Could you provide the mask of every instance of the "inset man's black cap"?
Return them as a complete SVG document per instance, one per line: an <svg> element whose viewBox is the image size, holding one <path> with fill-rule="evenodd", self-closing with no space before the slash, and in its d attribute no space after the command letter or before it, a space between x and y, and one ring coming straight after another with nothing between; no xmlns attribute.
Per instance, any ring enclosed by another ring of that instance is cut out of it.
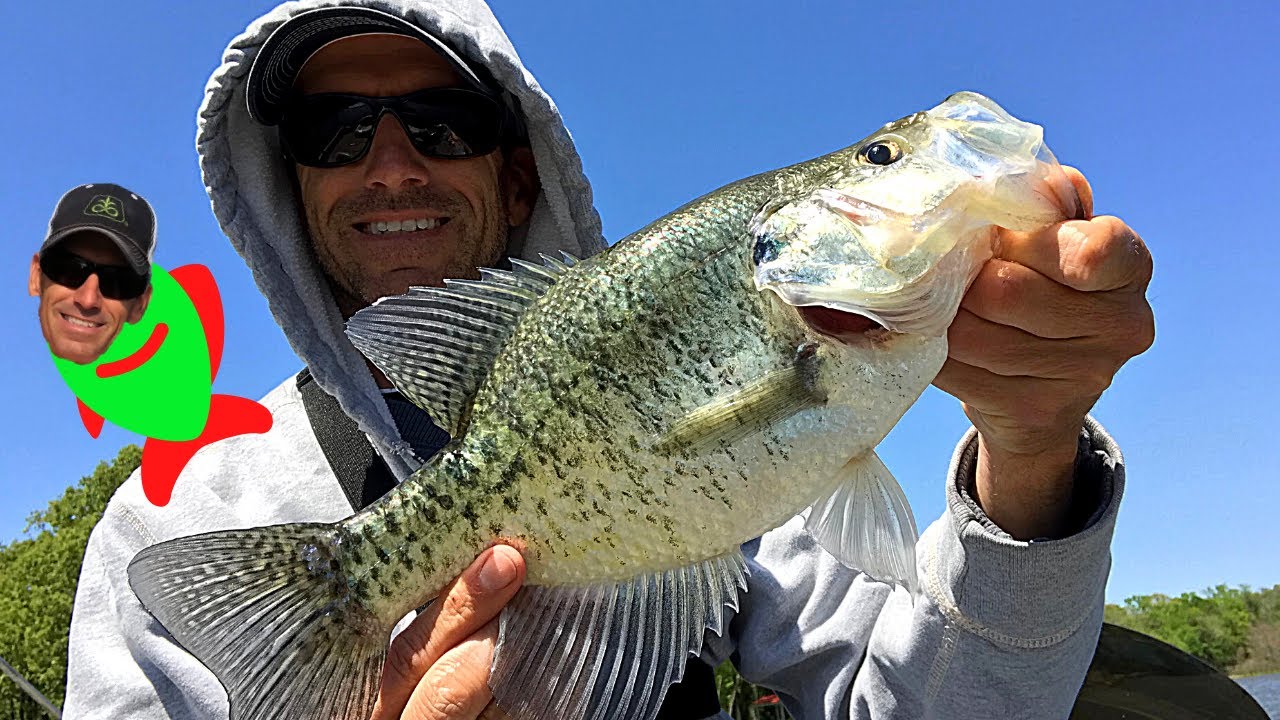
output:
<svg viewBox="0 0 1280 720"><path fill-rule="evenodd" d="M149 277L156 238L156 217L150 204L140 196L118 185L106 183L81 185L68 191L59 201L50 220L49 231L38 253L43 256L48 249L69 236L84 231L97 233L106 236L121 250L133 270L140 275Z"/></svg>
<svg viewBox="0 0 1280 720"><path fill-rule="evenodd" d="M300 13L279 26L262 45L251 67L246 84L246 96L250 117L265 125L276 125L280 122L284 102L288 99L299 71L315 52L335 40L356 35L381 33L403 35L419 39L441 55L472 88L496 98L500 93L486 72L475 70L444 42L417 26L395 15L365 7L329 7Z"/></svg>

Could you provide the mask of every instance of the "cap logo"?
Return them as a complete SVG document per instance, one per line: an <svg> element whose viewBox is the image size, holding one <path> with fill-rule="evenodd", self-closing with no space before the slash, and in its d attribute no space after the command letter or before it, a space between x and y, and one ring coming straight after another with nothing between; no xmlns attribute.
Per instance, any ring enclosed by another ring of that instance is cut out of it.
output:
<svg viewBox="0 0 1280 720"><path fill-rule="evenodd" d="M85 215L103 218L127 226L127 220L125 216L122 202L116 198L108 195L98 195L93 197L84 211Z"/></svg>

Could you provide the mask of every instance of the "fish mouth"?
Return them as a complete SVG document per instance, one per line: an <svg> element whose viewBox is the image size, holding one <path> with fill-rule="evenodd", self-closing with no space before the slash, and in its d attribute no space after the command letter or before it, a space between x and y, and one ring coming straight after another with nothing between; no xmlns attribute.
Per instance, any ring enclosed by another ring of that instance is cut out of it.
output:
<svg viewBox="0 0 1280 720"><path fill-rule="evenodd" d="M864 315L819 305L810 305L796 308L805 324L817 333L848 345L861 344L868 340L881 339L892 332L879 322Z"/></svg>

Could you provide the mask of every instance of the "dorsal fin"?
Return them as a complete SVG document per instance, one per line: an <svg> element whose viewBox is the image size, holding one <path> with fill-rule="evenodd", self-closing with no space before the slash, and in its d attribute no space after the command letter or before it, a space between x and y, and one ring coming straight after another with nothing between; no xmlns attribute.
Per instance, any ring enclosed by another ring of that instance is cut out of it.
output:
<svg viewBox="0 0 1280 720"><path fill-rule="evenodd" d="M387 297L356 313L347 323L346 334L356 348L378 367L403 395L430 415L433 421L453 437L458 437L465 427L467 414L479 385L487 375L496 356L525 310L554 284L568 268L566 264L544 257L544 266L513 259L511 270L481 269L481 280L445 280L446 287L413 287L404 295Z"/></svg>

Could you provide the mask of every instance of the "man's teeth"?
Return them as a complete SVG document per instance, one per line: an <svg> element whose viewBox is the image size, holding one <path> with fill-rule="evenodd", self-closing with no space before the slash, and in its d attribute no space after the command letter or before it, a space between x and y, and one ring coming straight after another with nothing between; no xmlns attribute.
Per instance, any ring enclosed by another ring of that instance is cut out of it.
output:
<svg viewBox="0 0 1280 720"><path fill-rule="evenodd" d="M380 221L367 224L366 232L373 234L379 234L391 232L403 232L434 229L441 224L440 218L422 219L384 222Z"/></svg>
<svg viewBox="0 0 1280 720"><path fill-rule="evenodd" d="M99 327L101 323L95 323L64 315L64 318L72 325L91 329Z"/></svg>

